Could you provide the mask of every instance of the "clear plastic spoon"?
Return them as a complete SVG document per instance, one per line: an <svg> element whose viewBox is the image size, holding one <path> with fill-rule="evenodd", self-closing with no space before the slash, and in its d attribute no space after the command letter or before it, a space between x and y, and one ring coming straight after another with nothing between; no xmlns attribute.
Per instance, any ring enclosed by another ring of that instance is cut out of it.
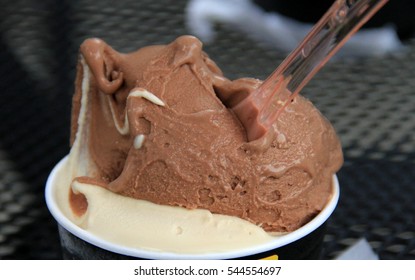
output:
<svg viewBox="0 0 415 280"><path fill-rule="evenodd" d="M276 120L283 110L300 91L325 64L344 44L353 34L377 12L389 0L337 0L326 13L312 29L299 45L277 68L263 83L259 88L237 105L233 109L244 126L247 132L247 136L249 141L255 140L264 135Z"/></svg>

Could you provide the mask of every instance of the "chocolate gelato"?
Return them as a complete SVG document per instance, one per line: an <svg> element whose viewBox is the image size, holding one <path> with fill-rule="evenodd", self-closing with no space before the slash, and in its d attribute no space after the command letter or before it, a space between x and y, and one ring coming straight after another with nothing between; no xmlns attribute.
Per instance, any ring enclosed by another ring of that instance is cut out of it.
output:
<svg viewBox="0 0 415 280"><path fill-rule="evenodd" d="M254 141L247 141L246 130L231 109L261 84L260 80L248 78L230 80L224 77L220 69L202 50L202 43L193 36L181 36L168 45L149 46L127 54L117 52L100 39L88 39L81 45L73 106L71 144L71 160L74 167L71 176L75 183L99 186L119 195L162 205L177 206L189 209L206 209L212 213L239 217L256 225L268 232L289 232L301 227L321 211L330 197L333 174L338 171L343 161L341 146L332 126L310 102L298 95L281 115L266 135ZM70 188L70 208L80 218L88 210L88 202L83 193Z"/></svg>

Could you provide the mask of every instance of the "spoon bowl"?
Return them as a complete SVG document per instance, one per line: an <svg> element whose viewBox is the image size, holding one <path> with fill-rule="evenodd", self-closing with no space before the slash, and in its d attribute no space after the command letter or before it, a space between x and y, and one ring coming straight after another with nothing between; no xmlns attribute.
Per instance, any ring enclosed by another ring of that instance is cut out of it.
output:
<svg viewBox="0 0 415 280"><path fill-rule="evenodd" d="M313 28L298 46L276 69L263 83L259 88L233 108L234 111L244 126L247 132L247 137L249 141L253 141L265 135L269 129L289 103L337 51L345 44L347 40L369 20L379 9L385 5L388 0L337 0Z"/></svg>

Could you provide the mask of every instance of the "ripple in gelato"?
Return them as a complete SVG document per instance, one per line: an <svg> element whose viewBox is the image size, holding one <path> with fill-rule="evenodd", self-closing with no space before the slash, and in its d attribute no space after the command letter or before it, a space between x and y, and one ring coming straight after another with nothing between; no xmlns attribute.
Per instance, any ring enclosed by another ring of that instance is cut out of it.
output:
<svg viewBox="0 0 415 280"><path fill-rule="evenodd" d="M248 141L245 128L233 111L234 107L261 85L262 81L252 78L228 79L202 49L202 43L194 36L181 36L169 44L144 47L132 53L119 53L100 39L88 39L81 44L72 108L71 151L57 171L54 186L55 197L60 209L69 220L82 229L114 244L153 251L192 254L230 251L266 243L301 228L319 214L333 195L333 177L344 162L340 142L332 126L310 101L298 95L279 117L269 132L258 140Z"/></svg>

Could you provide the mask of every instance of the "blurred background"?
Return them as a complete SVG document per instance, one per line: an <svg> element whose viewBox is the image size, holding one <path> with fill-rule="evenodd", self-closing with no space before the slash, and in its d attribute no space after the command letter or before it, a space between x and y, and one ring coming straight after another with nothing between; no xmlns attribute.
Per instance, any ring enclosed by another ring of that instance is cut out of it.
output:
<svg viewBox="0 0 415 280"><path fill-rule="evenodd" d="M78 49L83 40L90 37L99 37L119 51L128 52L147 45L168 43L178 36L185 34L196 34L204 43L204 49L221 68L226 76L232 79L249 76L265 79L285 57L307 28L320 17L333 1L253 1L246 0L210 1L168 1L140 0L132 1L50 0L40 1L22 0L2 1L0 8L0 120L0 259L61 259L59 241L56 224L47 210L44 199L44 185L50 170L69 150L69 123ZM326 66L303 90L302 94L311 100L333 124L343 144L345 163L338 175L341 187L341 200L328 225L322 258L331 259L363 237L380 259L415 259L415 82L414 1L393 0L367 26L360 39Z"/></svg>

